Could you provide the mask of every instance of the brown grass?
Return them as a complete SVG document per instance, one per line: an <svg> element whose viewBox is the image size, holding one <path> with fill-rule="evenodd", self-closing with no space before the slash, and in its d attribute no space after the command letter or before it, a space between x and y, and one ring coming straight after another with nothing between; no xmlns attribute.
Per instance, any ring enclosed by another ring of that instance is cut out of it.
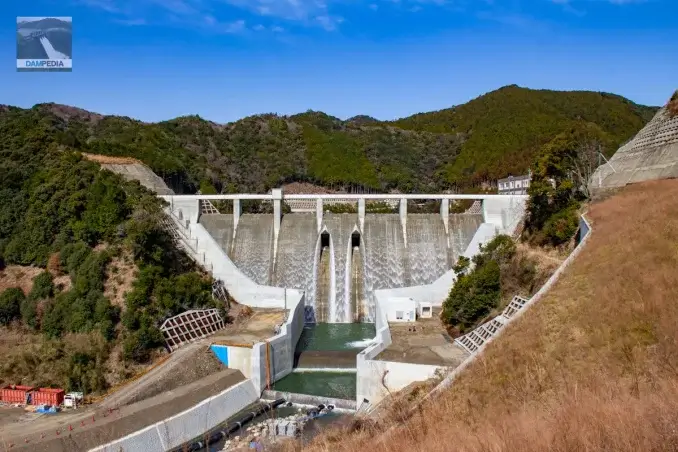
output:
<svg viewBox="0 0 678 452"><path fill-rule="evenodd" d="M102 155L86 153L82 153L83 157L88 160L101 164L121 164L119 165L128 164L144 164L139 160L134 158L128 157L118 157Z"/></svg>
<svg viewBox="0 0 678 452"><path fill-rule="evenodd" d="M110 300L113 305L120 307L124 313L125 308L125 296L127 292L131 291L133 283L136 279L137 271L137 267L129 250L123 250L119 256L113 257L106 269L106 280L104 284L104 295Z"/></svg>
<svg viewBox="0 0 678 452"><path fill-rule="evenodd" d="M1 270L0 271L0 293L9 288L17 287L22 289L24 294L28 294L31 290L33 286L33 278L42 272L44 270L38 267L26 266L10 265Z"/></svg>
<svg viewBox="0 0 678 452"><path fill-rule="evenodd" d="M399 423L385 422L381 425L324 435L303 451L416 451L439 452L462 451L653 451L678 450L678 180L664 180L628 186L616 196L591 206L589 214L594 230L587 246L551 291L522 317L506 329L500 339L490 344L485 353L462 373L453 386L427 403L407 420ZM287 444L288 450L300 447ZM379 433L395 425L388 433Z"/></svg>

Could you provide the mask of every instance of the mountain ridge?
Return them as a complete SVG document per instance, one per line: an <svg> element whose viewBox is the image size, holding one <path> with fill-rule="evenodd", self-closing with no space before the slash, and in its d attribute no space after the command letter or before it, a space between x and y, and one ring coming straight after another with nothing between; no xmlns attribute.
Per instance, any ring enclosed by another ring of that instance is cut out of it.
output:
<svg viewBox="0 0 678 452"><path fill-rule="evenodd" d="M325 113L311 110L293 115L265 113L222 124L204 119L198 115L188 115L155 123L148 123L123 116L102 115L77 108L53 103L38 104L30 109L0 108L0 121L7 125L16 121L41 133L48 142L89 153L136 158L147 164L180 193L202 192L266 191L275 186L292 182L307 182L335 189L416 192L472 189L497 178L526 171L541 146L558 134L582 122L598 125L605 155L609 156L644 125L658 108L636 104L618 95L585 91L534 90L509 85L448 109L416 114L392 121L381 121L363 114L344 120Z"/></svg>

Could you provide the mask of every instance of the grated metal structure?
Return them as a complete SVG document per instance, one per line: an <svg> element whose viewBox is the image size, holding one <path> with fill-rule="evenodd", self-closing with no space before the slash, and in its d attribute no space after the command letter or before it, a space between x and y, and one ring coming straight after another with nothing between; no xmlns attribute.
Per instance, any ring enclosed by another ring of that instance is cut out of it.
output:
<svg viewBox="0 0 678 452"><path fill-rule="evenodd" d="M190 310L175 316L169 318L164 321L160 328L162 332L169 350L173 351L185 344L201 339L224 328L225 324L216 308L203 310Z"/></svg>
<svg viewBox="0 0 678 452"><path fill-rule="evenodd" d="M200 213L203 214L218 214L220 213L218 209L208 200L199 200L199 205Z"/></svg>
<svg viewBox="0 0 678 452"><path fill-rule="evenodd" d="M477 200L473 202L473 203L467 210L462 213L465 214L482 214L483 212L482 200Z"/></svg>
<svg viewBox="0 0 678 452"><path fill-rule="evenodd" d="M529 300L519 296L514 296L509 304L500 315L485 323L479 326L467 334L455 339L455 342L471 354L475 354L483 345L494 337L498 332L508 321L512 317L520 310L522 309Z"/></svg>

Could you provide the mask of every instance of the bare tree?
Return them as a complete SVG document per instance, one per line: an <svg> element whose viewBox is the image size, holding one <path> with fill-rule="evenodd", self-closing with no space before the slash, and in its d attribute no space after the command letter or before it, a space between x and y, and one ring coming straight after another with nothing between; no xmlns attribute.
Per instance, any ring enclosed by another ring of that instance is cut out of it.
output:
<svg viewBox="0 0 678 452"><path fill-rule="evenodd" d="M601 162L602 148L601 144L596 141L588 141L579 145L574 154L568 157L568 163L570 168L570 177L574 184L577 190L581 191L587 198L590 196L588 185L593 174Z"/></svg>

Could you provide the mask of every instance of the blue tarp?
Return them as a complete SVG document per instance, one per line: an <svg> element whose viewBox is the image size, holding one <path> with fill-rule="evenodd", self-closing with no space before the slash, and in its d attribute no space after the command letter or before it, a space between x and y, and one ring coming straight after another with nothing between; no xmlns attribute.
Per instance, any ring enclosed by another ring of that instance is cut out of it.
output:
<svg viewBox="0 0 678 452"><path fill-rule="evenodd" d="M227 368L229 364L228 359L228 348L227 346L219 345L211 345L210 348L218 360L222 362Z"/></svg>

